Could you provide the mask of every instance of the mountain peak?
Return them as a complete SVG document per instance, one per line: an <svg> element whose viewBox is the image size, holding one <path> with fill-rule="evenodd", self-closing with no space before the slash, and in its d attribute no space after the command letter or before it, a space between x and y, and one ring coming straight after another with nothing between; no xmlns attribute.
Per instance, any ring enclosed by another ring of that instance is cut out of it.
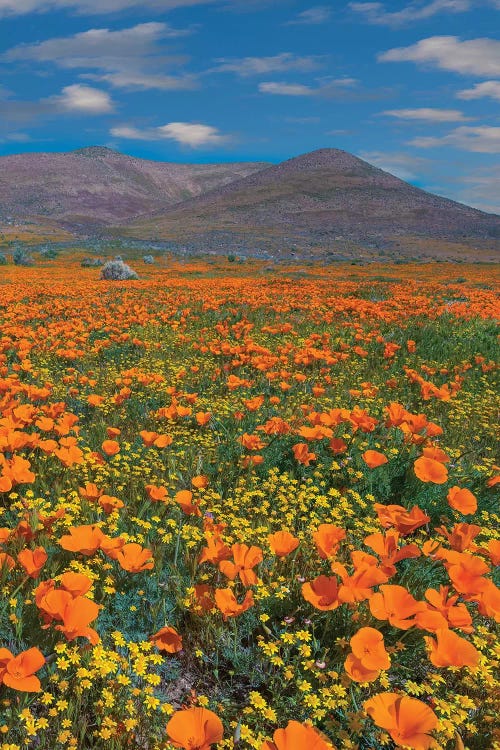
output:
<svg viewBox="0 0 500 750"><path fill-rule="evenodd" d="M102 157L119 156L124 156L120 152L114 149L105 146L101 146L93 145L94 146L85 147L74 150L70 153L74 155L77 155L90 158Z"/></svg>
<svg viewBox="0 0 500 750"><path fill-rule="evenodd" d="M350 153L341 149L331 148L321 148L293 158L283 162L278 166L288 171L293 170L301 171L306 170L329 170L337 173L357 171L361 174L378 171L374 166Z"/></svg>

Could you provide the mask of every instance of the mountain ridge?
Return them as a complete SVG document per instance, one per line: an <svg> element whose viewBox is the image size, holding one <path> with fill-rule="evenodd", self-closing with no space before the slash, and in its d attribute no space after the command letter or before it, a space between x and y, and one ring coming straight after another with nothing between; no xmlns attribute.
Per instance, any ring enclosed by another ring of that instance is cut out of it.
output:
<svg viewBox="0 0 500 750"><path fill-rule="evenodd" d="M306 234L311 242L334 241L336 237L349 241L376 244L404 234L452 240L500 238L500 216L490 214L418 188L348 152L336 149L319 149L263 169L185 201L168 209L128 223L124 231L131 236L145 238L149 236L185 238L211 233L242 232L260 239L266 233L280 233L297 238Z"/></svg>
<svg viewBox="0 0 500 750"><path fill-rule="evenodd" d="M420 242L441 240L475 247L482 243L500 250L500 217L422 190L346 151L329 148L318 149L278 163L250 162L187 164L137 159L104 146L91 146L64 153L29 153L0 158L0 215L35 221L47 218L79 236L126 237L146 241L171 241L174 246L197 252L240 252L249 255L268 252L283 254L292 246L305 257L313 247L315 254L357 247L382 248L399 243L399 239L414 237Z"/></svg>
<svg viewBox="0 0 500 750"><path fill-rule="evenodd" d="M18 219L52 218L68 226L88 223L89 228L110 225L146 214L153 209L161 209L261 168L268 163L246 162L199 164L187 164L139 159L103 146L93 146L68 152L34 152L0 157L0 214Z"/></svg>

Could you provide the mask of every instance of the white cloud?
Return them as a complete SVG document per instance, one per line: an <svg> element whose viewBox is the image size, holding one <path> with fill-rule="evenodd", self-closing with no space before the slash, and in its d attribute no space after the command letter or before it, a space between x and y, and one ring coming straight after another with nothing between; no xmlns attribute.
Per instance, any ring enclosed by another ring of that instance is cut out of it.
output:
<svg viewBox="0 0 500 750"><path fill-rule="evenodd" d="M0 136L0 143L28 143L32 140L30 135L22 132L10 132Z"/></svg>
<svg viewBox="0 0 500 750"><path fill-rule="evenodd" d="M441 137L418 137L409 142L412 145L421 148L429 148L445 146L450 146L461 150L479 153L490 153L488 154L500 153L500 127L480 126L474 127L462 126Z"/></svg>
<svg viewBox="0 0 500 750"><path fill-rule="evenodd" d="M36 100L25 100L10 98L3 99L1 103L2 117L0 121L1 129L8 132L13 125L17 127L20 123L31 123L38 125L50 119L66 116L76 115L80 117L104 115L112 113L115 107L114 103L108 93L96 88L80 84L74 84L66 87L58 94Z"/></svg>
<svg viewBox="0 0 500 750"><path fill-rule="evenodd" d="M463 41L455 36L435 36L421 40L412 46L391 49L379 55L377 60L386 62L407 61L430 64L442 69L464 74L481 75L500 75L500 40L485 38L479 38Z"/></svg>
<svg viewBox="0 0 500 750"><path fill-rule="evenodd" d="M397 152L363 151L358 155L363 159L375 166L396 176L406 181L417 179L419 172L421 168L428 165L429 160L404 153Z"/></svg>
<svg viewBox="0 0 500 750"><path fill-rule="evenodd" d="M272 82L264 82L260 83L258 88L261 93L290 96L318 96L329 97L342 96L346 90L351 88L357 84L357 79L345 77L345 78L335 79L325 78L316 87L298 83Z"/></svg>
<svg viewBox="0 0 500 750"><path fill-rule="evenodd" d="M381 114L395 117L399 119L434 123L438 122L463 122L471 119L464 116L463 112L453 109L417 108L415 109L406 109L386 110Z"/></svg>
<svg viewBox="0 0 500 750"><path fill-rule="evenodd" d="M21 44L5 52L0 58L8 63L34 61L39 64L52 64L65 69L80 69L99 71L95 73L85 73L82 77L107 82L116 87L135 89L146 88L167 89L192 88L194 84L193 77L188 75L172 76L164 72L166 67L177 67L185 62L187 58L176 56L166 56L161 45L164 40L189 34L189 30L173 29L168 24L157 22L150 22L119 30L111 30L107 28L92 29L67 37L52 38L36 44Z"/></svg>
<svg viewBox="0 0 500 750"><path fill-rule="evenodd" d="M424 20L432 17L439 13L445 12L458 13L469 10L473 4L470 0L434 0L429 3L413 2L401 10L393 12L387 11L382 3L378 2L351 2L349 5L350 9L363 15L368 22L374 24L392 26L396 27L411 23L420 20Z"/></svg>
<svg viewBox="0 0 500 750"><path fill-rule="evenodd" d="M315 93L314 89L306 85L293 83L291 84L276 82L264 82L259 84L259 91L262 93L278 95L295 96L310 96Z"/></svg>
<svg viewBox="0 0 500 750"><path fill-rule="evenodd" d="M289 21L287 25L317 25L325 23L329 21L332 15L331 7L327 6L316 6L300 12L293 20Z"/></svg>
<svg viewBox="0 0 500 750"><path fill-rule="evenodd" d="M194 148L206 145L220 144L228 138L222 135L215 127L197 123L172 122L158 128L163 137L174 140L181 144Z"/></svg>
<svg viewBox="0 0 500 750"><path fill-rule="evenodd" d="M500 81L494 80L489 80L481 83L475 84L472 88L463 90L456 94L457 98L468 100L476 99L486 97L492 98L500 101Z"/></svg>
<svg viewBox="0 0 500 750"><path fill-rule="evenodd" d="M223 134L215 127L199 123L172 122L162 126L141 130L135 127L125 125L112 128L110 132L113 137L136 140L145 140L149 141L166 139L173 140L182 145L192 148L197 148L209 145L220 145L228 141L229 137Z"/></svg>
<svg viewBox="0 0 500 750"><path fill-rule="evenodd" d="M92 87L81 84L75 84L63 88L62 92L58 99L59 104L64 110L92 114L100 114L112 112L114 108L112 100L108 93Z"/></svg>
<svg viewBox="0 0 500 750"><path fill-rule="evenodd" d="M466 176L460 179L458 185L455 185L456 195L456 199L467 204L488 212L500 214L500 163L489 167L475 169L467 172Z"/></svg>
<svg viewBox="0 0 500 750"><path fill-rule="evenodd" d="M135 140L153 140L153 139L147 130L142 131L132 126L119 126L112 128L110 132L113 137Z"/></svg>
<svg viewBox="0 0 500 750"><path fill-rule="evenodd" d="M292 71L309 72L318 68L320 64L316 57L300 57L289 52L285 52L274 56L266 57L249 57L237 59L220 58L216 60L217 66L208 71L221 73L232 72L243 77L255 75L265 75L270 73Z"/></svg>
<svg viewBox="0 0 500 750"><path fill-rule="evenodd" d="M127 71L108 73L100 75L92 74L81 74L81 78L105 82L116 88L121 88L129 90L144 90L148 89L165 90L184 90L193 89L198 86L195 76L189 75L183 75L175 76L141 72Z"/></svg>
<svg viewBox="0 0 500 750"><path fill-rule="evenodd" d="M152 11L164 11L176 8L193 6L208 3L213 0L0 0L0 16L15 16L34 12L41 13L58 10L68 10L83 14L93 15L113 13L134 8L146 9Z"/></svg>

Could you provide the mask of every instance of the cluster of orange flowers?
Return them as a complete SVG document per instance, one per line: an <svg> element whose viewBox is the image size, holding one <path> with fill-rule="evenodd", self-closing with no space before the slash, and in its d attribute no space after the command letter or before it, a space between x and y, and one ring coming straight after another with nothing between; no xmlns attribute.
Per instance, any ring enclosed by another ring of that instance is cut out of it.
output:
<svg viewBox="0 0 500 750"><path fill-rule="evenodd" d="M327 750L339 736L347 748L393 746L418 750L465 746L461 737L478 730L449 726L441 701L406 692L405 639L411 636L421 678L456 687L457 669L485 699L494 685L485 654L495 622L500 622L500 594L493 569L500 564L500 542L493 498L500 480L485 427L483 452L448 437L482 388L481 404L491 401L486 385L498 366L480 351L441 362L427 357L419 333L426 326L487 325L495 310L494 294L477 281L454 291L437 278L379 282L391 292L382 300L369 299L373 282L346 280L325 269L297 283L291 273L258 280L216 265L205 278L189 278L190 267L178 265L175 273L118 287L83 278L75 283L68 270L56 265L51 287L40 284L41 269L28 270L25 279L12 270L0 315L0 583L10 629L0 650L0 698L14 711L45 704L22 702L24 692L48 696L61 666L58 649L74 647L78 665L109 646L111 635L103 624L128 586L155 600L143 612L149 648L171 662L215 647L218 633L246 628L245 642L268 651L263 669L284 670L281 682L293 679L276 645L290 642L287 626L296 620L334 630L336 639L314 633L317 662L305 646L299 666L306 676L296 683L296 713L277 705L240 735L248 704L224 707L224 701L169 698L169 685L153 678L145 690L147 705L167 704L162 737L150 747L207 750L235 745L263 750ZM342 702L340 716L331 702L323 714L312 692L312 674L320 690L351 691L352 704ZM134 720L110 717L98 737L133 743ZM365 744L357 745L337 731L343 720ZM284 488L266 492L279 475L292 489L292 505ZM134 686L126 709L131 713L141 691ZM276 639L259 645L255 628ZM476 409L481 430L490 415ZM144 686L144 666L140 663L137 684ZM75 310L75 294L88 304ZM341 290L332 300L332 278ZM202 649L195 642L200 632L205 640ZM419 569L430 577L419 583Z"/></svg>

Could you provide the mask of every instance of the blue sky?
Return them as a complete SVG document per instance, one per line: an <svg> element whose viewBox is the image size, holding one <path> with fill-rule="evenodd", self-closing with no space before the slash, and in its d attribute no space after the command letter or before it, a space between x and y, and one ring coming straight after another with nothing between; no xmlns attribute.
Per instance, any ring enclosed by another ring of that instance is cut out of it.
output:
<svg viewBox="0 0 500 750"><path fill-rule="evenodd" d="M321 147L341 147L419 186L490 211L500 212L500 0L415 0L411 2L299 2L292 0L0 0L0 154L28 151L66 151L89 145L106 145L135 156L170 161L282 160Z"/></svg>

